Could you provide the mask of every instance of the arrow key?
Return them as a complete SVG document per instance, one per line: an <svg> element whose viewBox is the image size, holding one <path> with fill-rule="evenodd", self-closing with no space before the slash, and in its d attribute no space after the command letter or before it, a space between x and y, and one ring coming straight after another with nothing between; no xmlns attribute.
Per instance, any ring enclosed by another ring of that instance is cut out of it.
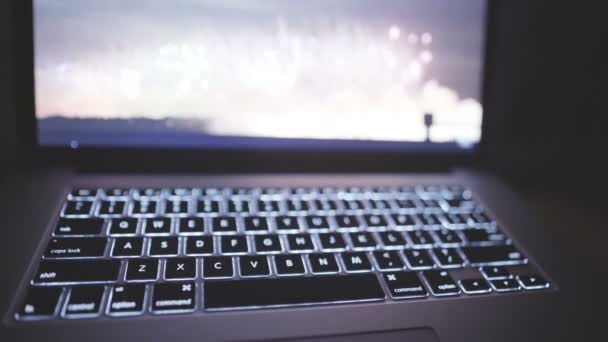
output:
<svg viewBox="0 0 608 342"><path fill-rule="evenodd" d="M517 278L524 289L528 290L539 289L544 289L549 287L549 283L542 277L538 275L525 275L523 276L518 276Z"/></svg>
<svg viewBox="0 0 608 342"><path fill-rule="evenodd" d="M464 279L459 281L460 286L464 292L464 293L469 294L476 294L487 293L491 291L491 288L485 280L480 278L474 279Z"/></svg>

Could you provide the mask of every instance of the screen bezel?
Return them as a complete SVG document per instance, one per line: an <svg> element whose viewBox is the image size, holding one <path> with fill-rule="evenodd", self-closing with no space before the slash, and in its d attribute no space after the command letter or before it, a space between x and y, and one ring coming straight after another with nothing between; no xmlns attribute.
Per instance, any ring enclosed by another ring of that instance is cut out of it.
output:
<svg viewBox="0 0 608 342"><path fill-rule="evenodd" d="M98 171L125 171L146 172L169 171L186 172L380 172L441 170L478 162L483 155L488 112L487 106L489 77L491 30L493 8L492 1L486 1L485 28L483 46L481 88L481 100L484 110L481 139L474 149L467 149L451 151L400 151L393 149L385 151L332 149L320 150L299 148L295 150L267 149L247 149L175 148L123 147L80 147L80 148L40 146L38 142L37 118L35 113L34 68L34 37L33 0L14 2L16 30L15 46L17 73L16 81L17 105L17 131L24 159L50 165L67 166Z"/></svg>

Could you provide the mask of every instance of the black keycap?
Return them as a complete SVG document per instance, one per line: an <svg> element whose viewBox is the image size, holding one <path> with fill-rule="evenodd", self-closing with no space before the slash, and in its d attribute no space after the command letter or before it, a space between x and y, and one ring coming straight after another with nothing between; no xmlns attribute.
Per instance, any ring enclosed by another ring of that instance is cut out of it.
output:
<svg viewBox="0 0 608 342"><path fill-rule="evenodd" d="M245 217L244 220L244 226L246 231L268 231L269 229L268 221L265 217L251 216L249 217Z"/></svg>
<svg viewBox="0 0 608 342"><path fill-rule="evenodd" d="M272 187L268 188L262 188L261 190L261 194L263 195L274 196L281 195L284 193L284 189L275 187Z"/></svg>
<svg viewBox="0 0 608 342"><path fill-rule="evenodd" d="M112 188L108 189L104 189L105 197L109 198L122 197L128 197L130 193L130 189L124 188Z"/></svg>
<svg viewBox="0 0 608 342"><path fill-rule="evenodd" d="M183 197L192 196L193 194L193 189L189 188L174 188L170 190L169 194L173 197Z"/></svg>
<svg viewBox="0 0 608 342"><path fill-rule="evenodd" d="M222 253L227 254L238 254L243 253L243 254L248 252L248 247L247 238L244 236L221 236L221 249Z"/></svg>
<svg viewBox="0 0 608 342"><path fill-rule="evenodd" d="M265 256L239 256L239 261L241 276L245 277L250 276L264 276L270 274L270 270L267 257Z"/></svg>
<svg viewBox="0 0 608 342"><path fill-rule="evenodd" d="M397 299L413 298L426 297L428 294L416 272L409 272L401 271L399 272L393 272L383 273L383 277L387 286L388 286L391 297Z"/></svg>
<svg viewBox="0 0 608 342"><path fill-rule="evenodd" d="M449 227L460 227L466 225L468 222L468 214L450 213L446 215L444 215L444 217L446 222Z"/></svg>
<svg viewBox="0 0 608 342"><path fill-rule="evenodd" d="M149 218L144 221L144 233L147 235L167 235L171 233L171 218Z"/></svg>
<svg viewBox="0 0 608 342"><path fill-rule="evenodd" d="M328 220L326 216L308 216L305 218L307 226L309 230L329 230L330 226Z"/></svg>
<svg viewBox="0 0 608 342"><path fill-rule="evenodd" d="M377 210L385 209L389 209L391 208L390 203L386 200L370 200L369 202L371 206L372 209L379 209Z"/></svg>
<svg viewBox="0 0 608 342"><path fill-rule="evenodd" d="M165 269L165 279L195 279L197 272L197 264L195 258L170 258L166 260Z"/></svg>
<svg viewBox="0 0 608 342"><path fill-rule="evenodd" d="M138 219L134 218L122 218L120 219L112 219L110 222L110 229L109 233L113 235L132 235L136 234L137 229Z"/></svg>
<svg viewBox="0 0 608 342"><path fill-rule="evenodd" d="M305 274L305 269L304 264L300 255L276 255L274 257L275 267L278 275L290 275Z"/></svg>
<svg viewBox="0 0 608 342"><path fill-rule="evenodd" d="M143 200L135 200L132 205L132 209L131 211L133 215L147 215L145 216L157 214L156 213L157 205L157 201Z"/></svg>
<svg viewBox="0 0 608 342"><path fill-rule="evenodd" d="M297 217L293 216L277 216L275 219L276 226L277 230L284 231L295 231L300 230L300 225L299 225Z"/></svg>
<svg viewBox="0 0 608 342"><path fill-rule="evenodd" d="M319 233L318 235L319 241L321 246L320 246L323 251L342 250L346 249L346 244L341 234L339 233Z"/></svg>
<svg viewBox="0 0 608 342"><path fill-rule="evenodd" d="M59 221L55 230L55 235L97 235L101 233L104 224L104 220L100 218L61 218Z"/></svg>
<svg viewBox="0 0 608 342"><path fill-rule="evenodd" d="M126 278L127 281L143 281L156 280L158 277L159 264L160 260L152 258L147 259L137 259L129 260L127 265Z"/></svg>
<svg viewBox="0 0 608 342"><path fill-rule="evenodd" d="M222 194L223 192L222 188L209 187L205 188L200 188L201 194L209 196L217 196Z"/></svg>
<svg viewBox="0 0 608 342"><path fill-rule="evenodd" d="M464 293L469 294L477 294L486 293L491 291L490 287L486 281L481 278L477 278L473 279L464 279L459 281L461 287Z"/></svg>
<svg viewBox="0 0 608 342"><path fill-rule="evenodd" d="M422 272L432 293L436 296L441 296L456 295L460 293L459 288L447 271L443 270L428 270Z"/></svg>
<svg viewBox="0 0 608 342"><path fill-rule="evenodd" d="M233 266L232 257L227 257L223 256L221 257L209 257L203 258L203 276L206 278L228 277L232 277L234 273Z"/></svg>
<svg viewBox="0 0 608 342"><path fill-rule="evenodd" d="M320 189L319 188L319 192L323 194L330 195L337 194L335 193L339 190L335 187L324 187Z"/></svg>
<svg viewBox="0 0 608 342"><path fill-rule="evenodd" d="M422 204L424 209L435 209L440 208L440 205L438 201L433 199L426 199L421 200L421 204Z"/></svg>
<svg viewBox="0 0 608 342"><path fill-rule="evenodd" d="M158 197L162 194L162 189L158 188L141 188L143 189L138 189L134 190L134 196L137 197Z"/></svg>
<svg viewBox="0 0 608 342"><path fill-rule="evenodd" d="M213 240L211 236L202 236L198 237L186 237L186 249L185 253L188 255L208 255L213 254L214 247L213 244Z"/></svg>
<svg viewBox="0 0 608 342"><path fill-rule="evenodd" d="M97 189L76 189L70 192L71 197L75 197L80 198L85 197L95 197L99 194Z"/></svg>
<svg viewBox="0 0 608 342"><path fill-rule="evenodd" d="M452 268L463 267L464 261L458 252L456 248L434 248L433 252L438 262L438 265L442 268Z"/></svg>
<svg viewBox="0 0 608 342"><path fill-rule="evenodd" d="M400 257L399 252L395 251L375 251L373 254L377 265L380 270L398 270L404 268L404 264Z"/></svg>
<svg viewBox="0 0 608 342"><path fill-rule="evenodd" d="M314 273L336 273L340 270L337 262L333 254L329 253L316 253L314 254L310 254L308 255L313 274Z"/></svg>
<svg viewBox="0 0 608 342"><path fill-rule="evenodd" d="M200 234L204 233L205 229L204 218L180 218L178 222L179 228L179 234Z"/></svg>
<svg viewBox="0 0 608 342"><path fill-rule="evenodd" d="M118 285L113 288L111 294L111 298L109 302L109 313L112 315L132 315L141 313L143 309L146 287L144 284L129 284L127 285Z"/></svg>
<svg viewBox="0 0 608 342"><path fill-rule="evenodd" d="M64 258L87 257L99 257L104 255L107 242L107 238L103 237L91 237L87 238L53 238L50 240L44 255L47 258Z"/></svg>
<svg viewBox="0 0 608 342"><path fill-rule="evenodd" d="M99 215L122 215L124 212L126 206L126 202L124 201L102 201L99 210Z"/></svg>
<svg viewBox="0 0 608 342"><path fill-rule="evenodd" d="M266 213L277 213L280 211L279 202L274 200L269 200L265 201L260 199L257 203L258 207L258 211Z"/></svg>
<svg viewBox="0 0 608 342"><path fill-rule="evenodd" d="M64 210L64 215L89 215L91 212L92 207L94 202L92 201L77 200L75 201L68 201L66 206Z"/></svg>
<svg viewBox="0 0 608 342"><path fill-rule="evenodd" d="M365 252L345 252L340 254L344 265L347 272L357 272L370 271L372 270L372 266Z"/></svg>
<svg viewBox="0 0 608 342"><path fill-rule="evenodd" d="M406 214L392 214L391 217L396 227L401 228L413 228L416 224L416 223L412 215Z"/></svg>
<svg viewBox="0 0 608 342"><path fill-rule="evenodd" d="M379 232L379 235L382 243L385 248L404 248L406 244L405 240L401 234L397 232L393 231L387 231L385 232Z"/></svg>
<svg viewBox="0 0 608 342"><path fill-rule="evenodd" d="M177 255L178 251L178 237L156 237L150 239L149 255L154 256L158 256Z"/></svg>
<svg viewBox="0 0 608 342"><path fill-rule="evenodd" d="M296 188L292 188L288 189L288 192L293 195L304 196L310 196L314 195L317 191L317 189L312 188L298 187Z"/></svg>
<svg viewBox="0 0 608 342"><path fill-rule="evenodd" d="M216 200L213 200L206 199L202 200L197 201L197 213L204 214L219 214L220 210L220 202Z"/></svg>
<svg viewBox="0 0 608 342"><path fill-rule="evenodd" d="M440 227L441 225L441 221L438 216L439 215L433 214L417 214L417 217L419 221L423 226L424 229L436 229Z"/></svg>
<svg viewBox="0 0 608 342"><path fill-rule="evenodd" d="M490 265L513 264L522 263L526 262L526 258L512 245L505 245L503 246L495 246L463 247L462 249L463 253L472 265L477 266Z"/></svg>
<svg viewBox="0 0 608 342"><path fill-rule="evenodd" d="M480 269L484 276L488 279L499 279L510 278L511 276L510 272L504 267L500 266L487 266Z"/></svg>
<svg viewBox="0 0 608 342"><path fill-rule="evenodd" d="M308 202L304 200L294 199L290 199L286 201L287 206L287 210L290 212L305 212L309 211L310 208Z"/></svg>
<svg viewBox="0 0 608 342"><path fill-rule="evenodd" d="M435 233L436 239L439 244L443 246L449 246L458 245L462 243L462 241L456 232L449 230L446 229L436 230Z"/></svg>
<svg viewBox="0 0 608 342"><path fill-rule="evenodd" d="M338 229L347 230L355 230L359 229L360 225L359 221L357 220L356 216L352 215L336 215L335 218L338 228Z"/></svg>
<svg viewBox="0 0 608 342"><path fill-rule="evenodd" d="M404 252L408 265L410 269L428 269L433 268L435 264L429 255L427 250L419 249L418 250L414 249L415 250L405 250Z"/></svg>
<svg viewBox="0 0 608 342"><path fill-rule="evenodd" d="M414 210L412 209L417 209L415 202L409 199L398 199L396 200L397 206L401 209L409 209Z"/></svg>
<svg viewBox="0 0 608 342"><path fill-rule="evenodd" d="M317 210L322 211L328 212L337 210L337 203L333 200L329 200L325 199L321 200L322 199L318 199L314 201Z"/></svg>
<svg viewBox="0 0 608 342"><path fill-rule="evenodd" d="M100 312L102 299L105 287L103 286L89 285L87 286L80 286L72 288L71 290L66 304L65 311L66 316L76 315L97 316Z"/></svg>
<svg viewBox="0 0 608 342"><path fill-rule="evenodd" d="M423 247L430 247L432 246L434 242L432 237L430 233L427 231L419 230L415 230L417 231L412 231L406 232L406 234L411 242L414 246L419 248Z"/></svg>
<svg viewBox="0 0 608 342"><path fill-rule="evenodd" d="M62 288L56 287L30 287L27 295L19 311L19 317L27 317L50 316L55 313L60 296L62 292Z"/></svg>
<svg viewBox="0 0 608 342"><path fill-rule="evenodd" d="M170 200L165 203L165 214L170 215L188 214L188 201L176 200Z"/></svg>
<svg viewBox="0 0 608 342"><path fill-rule="evenodd" d="M517 280L510 278L508 279L489 280L493 289L498 292L504 292L517 291L521 289L521 287Z"/></svg>
<svg viewBox="0 0 608 342"><path fill-rule="evenodd" d="M229 232L227 233L237 232L237 226L236 219L233 217L214 217L212 220L212 226L213 232L221 232L219 233Z"/></svg>
<svg viewBox="0 0 608 342"><path fill-rule="evenodd" d="M469 243L473 245L478 244L503 244L506 240L506 236L500 232L496 231L491 231L484 229L463 229L462 232L465 238Z"/></svg>
<svg viewBox="0 0 608 342"><path fill-rule="evenodd" d="M167 283L155 284L151 306L151 310L155 312L175 312L194 311L196 304L196 286L194 282L186 282L184 283Z"/></svg>
<svg viewBox="0 0 608 342"><path fill-rule="evenodd" d="M370 250L376 248L377 244L372 234L368 232L361 232L357 233L349 233L352 244L353 249L362 250Z"/></svg>
<svg viewBox="0 0 608 342"><path fill-rule="evenodd" d="M165 203L165 214L170 215L187 214L188 212L188 201L182 200L170 200Z"/></svg>
<svg viewBox="0 0 608 342"><path fill-rule="evenodd" d="M538 275L522 275L518 276L519 283L523 286L523 288L527 290L540 289L548 288L549 287L549 283L542 277Z"/></svg>
<svg viewBox="0 0 608 342"><path fill-rule="evenodd" d="M314 247L313 242L309 234L287 234L287 239L290 251L313 251Z"/></svg>
<svg viewBox="0 0 608 342"><path fill-rule="evenodd" d="M491 219L486 213L482 212L476 212L471 216L472 224L485 226L486 225L490 225L494 224L494 220Z"/></svg>
<svg viewBox="0 0 608 342"><path fill-rule="evenodd" d="M142 255L143 249L143 238L135 237L130 237L128 238L116 238L113 246L111 255L115 257L128 256L138 256Z"/></svg>
<svg viewBox="0 0 608 342"><path fill-rule="evenodd" d="M206 283L203 289L206 309L212 309L255 307L279 305L290 305L358 301L383 300L385 296L376 276L372 274L354 274L343 276L305 277L294 277L269 279L265 278L236 281L231 280L217 281Z"/></svg>
<svg viewBox="0 0 608 342"><path fill-rule="evenodd" d="M280 252L282 249L280 240L278 235L255 235L254 238L256 251L259 253L265 253Z"/></svg>
<svg viewBox="0 0 608 342"><path fill-rule="evenodd" d="M249 213L250 209L249 208L249 201L245 200L233 199L228 201L228 212L233 213Z"/></svg>
<svg viewBox="0 0 608 342"><path fill-rule="evenodd" d="M387 221L383 215L377 215L369 214L367 215L363 215L363 218L368 227L371 228L387 227L388 225Z"/></svg>
<svg viewBox="0 0 608 342"><path fill-rule="evenodd" d="M43 260L40 264L35 276L33 282L37 284L50 284L74 282L105 282L116 281L120 267L120 260L89 259L91 260Z"/></svg>
<svg viewBox="0 0 608 342"><path fill-rule="evenodd" d="M362 210L366 208L361 200L341 200L342 204L345 210L355 210L353 211Z"/></svg>
<svg viewBox="0 0 608 342"><path fill-rule="evenodd" d="M241 187L237 188L231 188L227 189L227 193L230 195L241 196L251 196L256 190L256 189L244 187Z"/></svg>

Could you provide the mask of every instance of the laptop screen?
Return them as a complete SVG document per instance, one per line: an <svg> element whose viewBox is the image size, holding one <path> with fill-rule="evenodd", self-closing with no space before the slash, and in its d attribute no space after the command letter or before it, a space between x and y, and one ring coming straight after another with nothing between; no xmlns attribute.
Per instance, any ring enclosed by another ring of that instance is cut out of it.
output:
<svg viewBox="0 0 608 342"><path fill-rule="evenodd" d="M257 148L352 149L394 149L406 151L462 151L474 148L480 139L482 118L481 91L486 0L293 0L148 0L134 1L112 0L34 0L35 88L39 143L44 146L87 147Z"/></svg>

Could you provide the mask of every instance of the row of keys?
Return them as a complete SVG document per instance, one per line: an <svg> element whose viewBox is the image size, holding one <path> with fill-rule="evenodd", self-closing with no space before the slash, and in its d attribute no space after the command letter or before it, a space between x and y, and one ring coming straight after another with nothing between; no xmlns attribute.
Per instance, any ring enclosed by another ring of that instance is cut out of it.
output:
<svg viewBox="0 0 608 342"><path fill-rule="evenodd" d="M160 283L151 285L141 284L120 284L113 286L107 291L105 285L82 285L65 289L58 287L31 287L17 315L21 319L34 319L47 318L60 314L66 318L97 317L103 311L111 316L139 315L146 311L146 298L150 297L148 311L159 314L191 312L197 310L199 288L195 281ZM202 288L203 306L208 310L286 305L311 304L356 301L385 300L385 294L375 274L364 274L316 277L264 278L245 280L226 280L206 282ZM405 299L425 297L429 295L427 287L434 296L446 296L457 295L463 292L468 295L487 293L492 291L501 292L542 289L549 287L549 283L542 277L537 275L523 275L515 278L487 281L481 278L471 278L454 281L447 271L437 270L430 270L421 272L422 278L417 272L405 271L381 273L391 299Z"/></svg>
<svg viewBox="0 0 608 342"><path fill-rule="evenodd" d="M101 216L118 216L127 214L136 215L153 215L157 214L176 215L186 215L190 213L217 215L221 213L246 214L255 212L267 214L275 214L288 212L297 213L322 212L328 213L345 212L380 211L389 210L393 211L426 212L443 212L455 215L454 220L459 221L458 213L480 212L474 202L457 202L445 200L381 199L351 200L339 199L313 199L309 200L297 199L274 200L218 199L200 198L196 200L175 199L161 200L150 199L128 200L103 200L99 201L82 199L68 200L63 211L63 216L79 216L95 214ZM471 219L481 221L487 220L482 215L474 215Z"/></svg>
<svg viewBox="0 0 608 342"><path fill-rule="evenodd" d="M375 266L374 268L366 252L347 252L339 253L339 258L333 253L289 254L275 254L273 258L277 275L291 274L290 268L285 269L284 262L297 266L298 273L305 273L302 257L304 256L313 274L336 273L343 269L347 272L370 271L374 269L385 270L448 268L461 268L468 264L459 250L454 248L438 248L431 251L423 250L407 250L403 251L389 250L371 252ZM36 284L77 283L84 282L117 282L121 266L121 259L46 259L41 262L33 281ZM233 256L207 256L202 258L203 271L202 275L206 278L235 276ZM258 275L271 275L267 255L242 255L236 259L242 270L249 267L249 259L264 268L258 273L254 271L241 273L241 276ZM166 265L171 266L178 262L187 263L188 267L182 266L188 277L181 277L165 274L165 279L195 278L197 273L197 259L193 257L176 257L166 259ZM158 269L159 259L154 258L132 259L128 260L127 275L139 267L136 263L145 260L149 271L145 279L126 279L130 280L157 280L157 273L150 270ZM494 258L499 255L503 258L510 258L514 250L511 246L500 246L500 251L493 247L480 247L492 249L485 252ZM501 259L499 264L520 264L526 261L522 256L518 259ZM497 263L495 259L490 262L481 262L469 259L469 264L475 266Z"/></svg>
<svg viewBox="0 0 608 342"><path fill-rule="evenodd" d="M424 231L402 232L376 232L297 234L277 234L231 235L214 236L208 235L179 237L175 236L141 237L118 237L114 238L98 237L73 237L63 238L55 237L50 240L44 253L44 258L49 259L76 258L88 258L108 256L113 257L135 257L144 255L155 256L199 255L224 254L270 253L274 254L284 252L301 253L319 251L329 252L351 250L357 251L434 249L440 259L449 254L450 258L459 258L462 252L472 264L522 262L526 259L514 246L506 244L498 245L462 245L454 239L446 242L438 238L425 237Z"/></svg>
<svg viewBox="0 0 608 342"><path fill-rule="evenodd" d="M418 197L424 199L439 198L449 200L471 200L472 192L460 185L440 185L438 186L427 186L377 187L327 187L317 188L313 187L281 188L220 188L216 187L202 188L174 188L170 189L154 188L140 188L136 189L122 188L111 188L105 189L85 188L75 189L70 192L69 198L74 199L110 198L110 199L131 197L138 198L183 197L210 196L220 196L273 197L290 195L295 196L315 196L319 195L350 196L365 196L370 197L379 196Z"/></svg>
<svg viewBox="0 0 608 342"><path fill-rule="evenodd" d="M350 215L324 216L315 215L305 216L279 216L271 218L260 216L233 217L225 216L207 218L201 217L184 217L180 218L160 217L139 218L135 217L119 218L106 219L100 218L60 218L53 235L59 236L88 235L99 235L106 231L110 235L134 235L138 234L153 235L168 235L173 233L184 234L202 234L208 232L222 234L233 234L241 232L250 233L261 233L273 231L291 232L308 231L358 231L363 230L378 231L393 230L410 231L419 229L441 231L440 240L447 243L452 243L451 239L459 238L457 233L447 231L462 230L468 240L475 242L500 242L506 240L505 236L499 232L497 227L475 228L464 226L459 229L449 229L439 221L428 222L427 218L424 225L417 223L427 215L417 219L412 215L395 214L390 216L391 220L382 215L369 214L360 216Z"/></svg>

